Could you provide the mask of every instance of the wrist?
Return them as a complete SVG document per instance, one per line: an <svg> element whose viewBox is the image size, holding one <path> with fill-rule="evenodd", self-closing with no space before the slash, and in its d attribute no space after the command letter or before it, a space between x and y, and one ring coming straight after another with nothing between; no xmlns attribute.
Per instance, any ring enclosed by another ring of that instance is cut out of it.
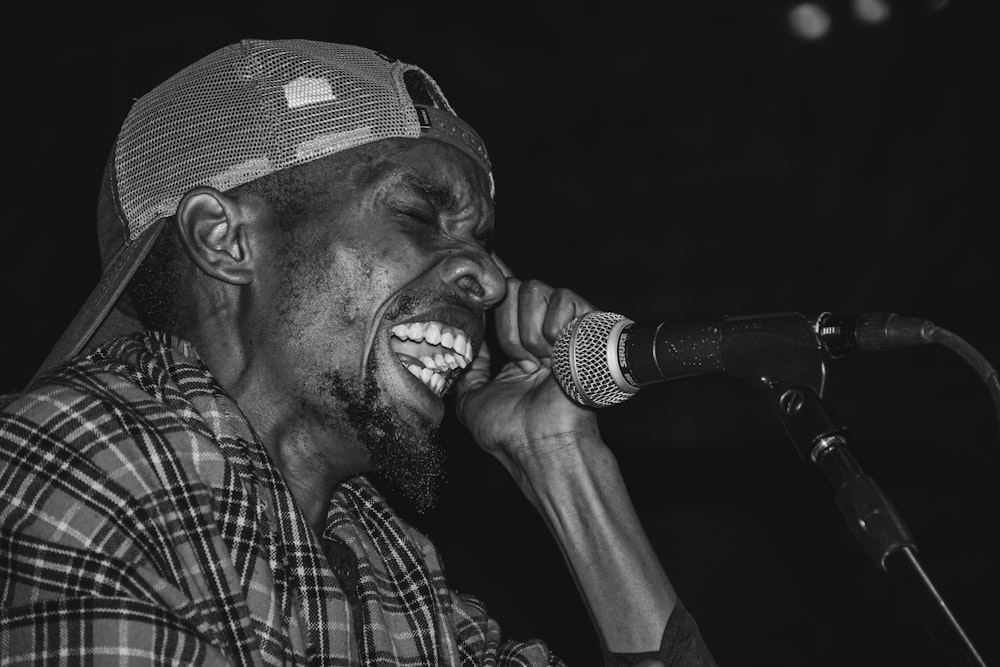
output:
<svg viewBox="0 0 1000 667"><path fill-rule="evenodd" d="M617 461L613 453L604 442L596 428L590 429L556 432L525 440L524 445L513 449L507 462L509 471L527 496L540 500L544 498L564 500L602 485L602 480L607 474L617 474Z"/></svg>
<svg viewBox="0 0 1000 667"><path fill-rule="evenodd" d="M582 421L559 429L547 424L543 432L525 433L519 446L511 448L511 453L515 463L525 468L546 467L569 463L578 458L592 455L596 450L607 450L595 421Z"/></svg>

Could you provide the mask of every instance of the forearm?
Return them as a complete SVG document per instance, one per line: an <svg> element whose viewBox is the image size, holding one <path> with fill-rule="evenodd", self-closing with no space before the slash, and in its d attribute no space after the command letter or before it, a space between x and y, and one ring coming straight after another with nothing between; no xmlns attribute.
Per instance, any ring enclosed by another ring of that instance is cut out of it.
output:
<svg viewBox="0 0 1000 667"><path fill-rule="evenodd" d="M596 432L580 436L555 436L559 441L528 448L515 477L525 493L533 502L558 542L605 647L610 651L632 653L658 650L667 621L677 601L676 594L648 540L632 504L614 456Z"/></svg>
<svg viewBox="0 0 1000 667"><path fill-rule="evenodd" d="M524 494L536 506L560 546L606 650L621 655L628 664L652 654L653 662L675 667L713 664L692 620L685 613L671 614L676 609L683 610L633 507L614 455L601 440L595 413L570 401L551 373L553 346L567 325L594 307L570 290L554 289L537 281L520 281L494 256L507 278L508 294L496 311L497 338L509 361L494 375L489 348L484 342L458 384L457 413L479 445L505 465Z"/></svg>

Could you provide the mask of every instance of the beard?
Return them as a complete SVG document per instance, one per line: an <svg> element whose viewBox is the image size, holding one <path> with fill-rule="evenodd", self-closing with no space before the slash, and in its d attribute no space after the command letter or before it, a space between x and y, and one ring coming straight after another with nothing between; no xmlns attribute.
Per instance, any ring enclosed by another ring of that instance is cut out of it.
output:
<svg viewBox="0 0 1000 667"><path fill-rule="evenodd" d="M433 509L438 499L438 491L444 468L444 451L437 439L439 427L435 422L418 413L404 415L385 400L377 383L378 363L373 356L368 359L366 378L364 383L347 379L337 371L330 371L324 374L323 381L324 388L341 403L344 417L370 455L375 477L383 482L387 495L399 497L421 514Z"/></svg>

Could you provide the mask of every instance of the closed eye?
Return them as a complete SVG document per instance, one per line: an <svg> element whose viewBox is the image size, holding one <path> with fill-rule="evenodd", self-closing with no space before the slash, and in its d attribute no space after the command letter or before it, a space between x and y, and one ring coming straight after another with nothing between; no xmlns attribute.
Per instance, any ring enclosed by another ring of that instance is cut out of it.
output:
<svg viewBox="0 0 1000 667"><path fill-rule="evenodd" d="M450 187L411 173L404 173L401 178L403 185L411 192L426 200L438 210L448 212L457 211L459 204L456 195Z"/></svg>
<svg viewBox="0 0 1000 667"><path fill-rule="evenodd" d="M397 204L393 204L391 208L401 215L427 225L437 226L437 220L436 215L427 211L409 206Z"/></svg>

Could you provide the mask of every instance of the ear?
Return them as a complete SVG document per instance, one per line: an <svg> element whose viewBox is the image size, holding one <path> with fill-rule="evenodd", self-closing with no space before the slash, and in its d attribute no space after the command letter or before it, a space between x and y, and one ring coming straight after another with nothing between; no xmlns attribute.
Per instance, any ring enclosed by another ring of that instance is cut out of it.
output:
<svg viewBox="0 0 1000 667"><path fill-rule="evenodd" d="M244 209L239 200L209 187L199 187L187 192L178 205L176 219L178 233L181 243L192 260L205 274L227 283L238 285L249 284L253 279L252 250L250 246L253 236L250 232L250 212Z"/></svg>

